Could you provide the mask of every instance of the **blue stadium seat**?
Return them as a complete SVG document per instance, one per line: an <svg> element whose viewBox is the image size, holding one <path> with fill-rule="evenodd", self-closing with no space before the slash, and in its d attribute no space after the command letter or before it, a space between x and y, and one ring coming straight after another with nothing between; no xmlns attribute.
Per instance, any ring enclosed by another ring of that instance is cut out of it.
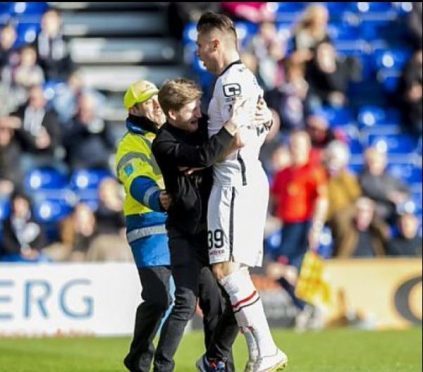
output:
<svg viewBox="0 0 423 372"><path fill-rule="evenodd" d="M349 137L347 140L348 146L352 155L361 155L363 152L363 146L359 138L357 138Z"/></svg>
<svg viewBox="0 0 423 372"><path fill-rule="evenodd" d="M333 255L334 247L334 243L332 233L329 227L325 226L322 230L319 241L319 246L317 251L319 255L325 259L330 259Z"/></svg>
<svg viewBox="0 0 423 372"><path fill-rule="evenodd" d="M270 256L274 259L276 259L277 258L280 247L282 235L282 230L278 229L265 238L264 241L265 254Z"/></svg>
<svg viewBox="0 0 423 372"><path fill-rule="evenodd" d="M398 110L392 109L386 109L379 106L367 105L359 109L357 118L359 126L362 129L368 134L376 133L385 134L393 134L398 133L401 122L401 116ZM371 129L374 128L374 131Z"/></svg>
<svg viewBox="0 0 423 372"><path fill-rule="evenodd" d="M257 32L258 28L257 25L250 22L245 22L238 21L235 25L239 42L239 45L243 48L247 47L249 43L252 38Z"/></svg>
<svg viewBox="0 0 423 372"><path fill-rule="evenodd" d="M82 170L77 170L72 173L70 181L70 187L75 193L79 201L84 202L89 205L91 209L96 210L98 206L98 189L100 184L103 179L112 176L108 171L99 169L80 169Z"/></svg>
<svg viewBox="0 0 423 372"><path fill-rule="evenodd" d="M308 3L304 2L278 2L277 5L277 13L280 14L295 14L299 12L301 12L307 7Z"/></svg>
<svg viewBox="0 0 423 372"><path fill-rule="evenodd" d="M362 162L358 162L356 163L349 163L348 165L348 169L353 173L356 175L358 175L363 171L364 167L363 163Z"/></svg>
<svg viewBox="0 0 423 372"><path fill-rule="evenodd" d="M17 33L18 35L17 40L17 44L20 46L27 44L30 44L34 42L41 28L39 23L38 22L36 23L19 23L17 26Z"/></svg>
<svg viewBox="0 0 423 372"><path fill-rule="evenodd" d="M387 172L391 174L397 178L402 180L404 183L409 185L414 184L422 184L422 168L409 163L391 163L387 165Z"/></svg>
<svg viewBox="0 0 423 372"><path fill-rule="evenodd" d="M397 10L393 6L391 2L352 2L351 5L350 10L356 14L362 21L369 22L385 22L394 20L397 16Z"/></svg>
<svg viewBox="0 0 423 372"><path fill-rule="evenodd" d="M383 87L386 92L390 94L391 94L395 93L398 89L402 74L401 71L392 69L380 69L377 74L377 79Z"/></svg>
<svg viewBox="0 0 423 372"><path fill-rule="evenodd" d="M67 216L72 212L72 206L62 200L50 200L46 199L41 201L35 201L33 207L34 216L37 221L43 224L57 223Z"/></svg>
<svg viewBox="0 0 423 372"><path fill-rule="evenodd" d="M68 183L68 178L66 174L54 168L48 167L41 167L30 170L25 176L24 184L27 191L32 192L40 190L50 189L61 189L66 187Z"/></svg>
<svg viewBox="0 0 423 372"><path fill-rule="evenodd" d="M186 24L183 31L183 35L182 40L184 45L191 43L196 43L197 38L197 34L196 23L192 22Z"/></svg>
<svg viewBox="0 0 423 372"><path fill-rule="evenodd" d="M378 147L381 151L385 151L389 154L396 155L408 155L412 153L416 150L417 144L417 139L407 134L393 135L395 134L387 135L383 135L371 134L368 138L368 145Z"/></svg>
<svg viewBox="0 0 423 372"><path fill-rule="evenodd" d="M4 2L0 2L0 15L9 15L11 12L10 8L13 3Z"/></svg>
<svg viewBox="0 0 423 372"><path fill-rule="evenodd" d="M398 48L394 49L392 48L390 49L380 49L375 51L373 55L374 62L374 66L377 71L381 69L392 69L396 71L401 71L410 58L411 56L411 50L407 48Z"/></svg>
<svg viewBox="0 0 423 372"><path fill-rule="evenodd" d="M110 172L106 170L100 169L79 169L81 170L76 170L71 174L70 181L70 185L72 189L77 190L97 189L101 181L105 178L111 176Z"/></svg>
<svg viewBox="0 0 423 372"><path fill-rule="evenodd" d="M295 22L296 20L302 13L309 3L306 2L278 2L276 12L276 22Z"/></svg>
<svg viewBox="0 0 423 372"><path fill-rule="evenodd" d="M48 6L46 2L12 2L10 8L10 12L14 15L20 15L24 14L29 15L42 15L48 8Z"/></svg>
<svg viewBox="0 0 423 372"><path fill-rule="evenodd" d="M6 198L2 198L4 197L0 198L0 221L4 220L5 219L9 216L10 212L10 201Z"/></svg>
<svg viewBox="0 0 423 372"><path fill-rule="evenodd" d="M325 106L319 111L329 122L332 127L342 127L354 124L354 120L353 115L351 109L345 107L341 107L337 108L329 106Z"/></svg>
<svg viewBox="0 0 423 372"><path fill-rule="evenodd" d="M335 23L331 23L333 24L329 24L328 31L330 37L334 42L339 41L347 41L352 42L350 41L356 42L358 38L359 32L359 28L356 26L345 24Z"/></svg>

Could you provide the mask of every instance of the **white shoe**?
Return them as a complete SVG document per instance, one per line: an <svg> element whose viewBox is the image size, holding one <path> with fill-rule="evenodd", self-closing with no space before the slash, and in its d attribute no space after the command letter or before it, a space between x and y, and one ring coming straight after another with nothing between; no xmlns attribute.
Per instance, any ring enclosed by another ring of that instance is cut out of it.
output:
<svg viewBox="0 0 423 372"><path fill-rule="evenodd" d="M287 366L288 362L288 356L279 349L274 353L276 354L261 357L258 359L254 367L254 372L273 372L282 371Z"/></svg>

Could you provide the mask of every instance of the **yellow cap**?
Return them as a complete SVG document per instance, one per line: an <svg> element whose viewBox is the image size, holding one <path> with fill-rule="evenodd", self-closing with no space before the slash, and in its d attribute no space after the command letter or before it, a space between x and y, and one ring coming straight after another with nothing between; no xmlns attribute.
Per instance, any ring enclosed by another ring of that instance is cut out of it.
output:
<svg viewBox="0 0 423 372"><path fill-rule="evenodd" d="M123 103L126 109L130 109L135 105L146 101L159 92L159 91L156 85L146 80L140 80L130 85L125 94L123 99Z"/></svg>

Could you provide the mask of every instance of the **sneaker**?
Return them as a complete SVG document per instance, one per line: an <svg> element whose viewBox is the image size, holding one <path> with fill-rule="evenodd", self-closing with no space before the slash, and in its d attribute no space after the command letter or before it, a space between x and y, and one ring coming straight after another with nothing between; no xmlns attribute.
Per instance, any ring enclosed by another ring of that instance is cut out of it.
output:
<svg viewBox="0 0 423 372"><path fill-rule="evenodd" d="M208 360L208 358L204 355L196 362L196 366L199 372L226 372L226 368L225 363L224 361L212 360Z"/></svg>
<svg viewBox="0 0 423 372"><path fill-rule="evenodd" d="M258 359L254 367L254 372L273 372L282 371L287 366L288 360L287 355L280 350L278 348L275 354L261 357Z"/></svg>

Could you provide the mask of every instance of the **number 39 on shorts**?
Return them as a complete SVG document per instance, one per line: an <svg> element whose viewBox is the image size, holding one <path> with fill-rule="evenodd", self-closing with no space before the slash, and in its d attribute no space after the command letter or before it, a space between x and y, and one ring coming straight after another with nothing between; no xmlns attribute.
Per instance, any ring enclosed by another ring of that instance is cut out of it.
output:
<svg viewBox="0 0 423 372"><path fill-rule="evenodd" d="M224 237L223 230L219 229L215 229L217 230L209 230L208 233L208 249L221 248L223 247L224 243Z"/></svg>

